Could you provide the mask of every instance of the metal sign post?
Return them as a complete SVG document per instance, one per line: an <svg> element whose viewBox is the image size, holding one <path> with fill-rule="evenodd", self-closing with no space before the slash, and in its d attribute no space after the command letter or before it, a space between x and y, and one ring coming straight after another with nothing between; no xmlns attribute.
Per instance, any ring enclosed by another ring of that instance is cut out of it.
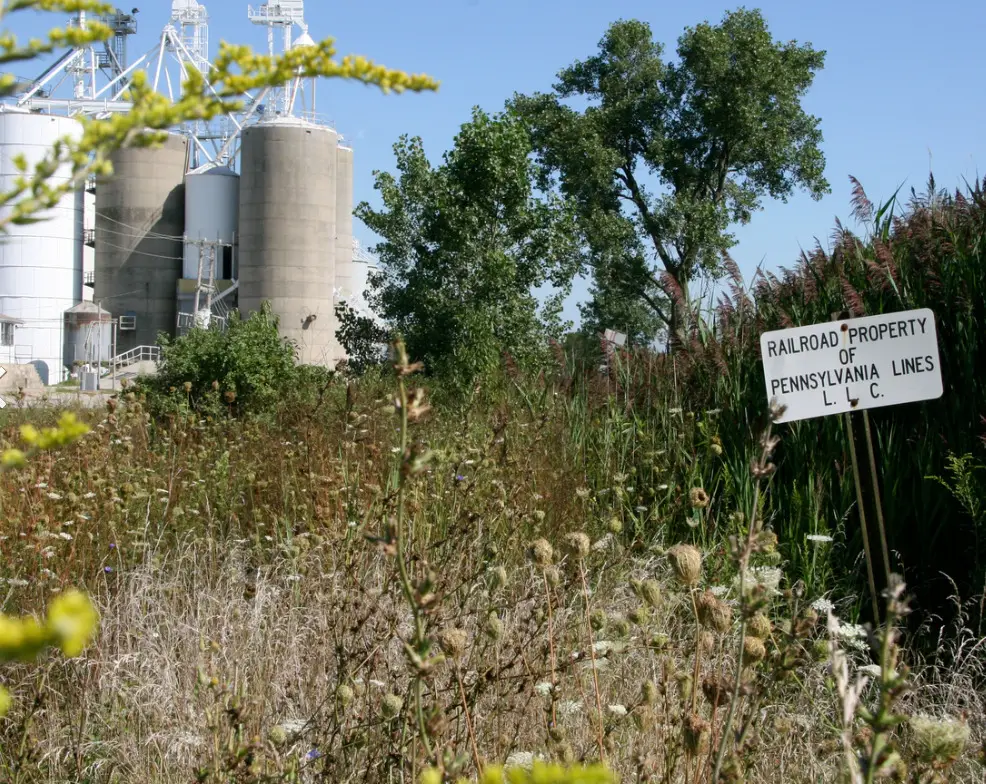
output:
<svg viewBox="0 0 986 784"><path fill-rule="evenodd" d="M760 338L767 398L786 408L777 422L790 422L837 414L845 416L875 621L879 622L879 616L873 563L864 505L863 492L851 413L861 411L882 553L885 579L889 579L890 562L868 409L936 399L943 395L943 386L934 314L929 308L849 319L845 313L834 314L831 322L764 333Z"/></svg>

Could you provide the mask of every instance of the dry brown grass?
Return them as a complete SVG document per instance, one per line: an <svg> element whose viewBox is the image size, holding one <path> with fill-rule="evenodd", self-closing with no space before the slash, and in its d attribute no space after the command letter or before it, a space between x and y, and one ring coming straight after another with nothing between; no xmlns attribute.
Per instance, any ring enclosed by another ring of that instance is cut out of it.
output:
<svg viewBox="0 0 986 784"><path fill-rule="evenodd" d="M6 671L17 704L0 727L0 772L10 782L95 782L284 781L386 782L414 780L425 764L423 734L451 777L474 775L474 762L522 762L534 755L570 761L604 757L626 782L708 782L735 676L742 608L721 538L696 531L704 562L698 590L710 588L733 608L728 628L697 630L691 595L675 579L666 553L673 528L652 517L646 541L631 531L623 510L637 492L607 458L605 487L589 488L589 457L572 446L560 403L541 412L495 408L485 420L477 416L415 424L413 441L439 451L427 470L408 478L404 492L407 569L427 640L450 655L428 667L417 663L404 644L415 639L414 616L394 561L399 551L390 535L399 503L392 414L380 411L386 400L371 393L310 419L296 413L278 425L181 419L162 429L150 426L136 400L102 421L81 446L2 478L9 608L35 609L54 586L75 583L94 594L103 613L99 641L79 660L52 659ZM773 623L762 662L744 669L734 727L744 733L727 760L732 782L835 782L842 767L838 699L823 655L825 624L799 589L782 579L777 592L760 598ZM901 705L908 714L964 716L972 736L947 781L982 781L977 755L984 724L981 640L965 631L948 666L919 665ZM538 564L528 549L539 535L550 541L554 555ZM919 778L910 730L894 738ZM589 533L590 553L582 560L568 533ZM697 641L702 650L698 693L692 694ZM852 672L871 662L866 653L851 651ZM757 567L778 563L772 552L753 556ZM877 698L872 684L861 696L867 705Z"/></svg>

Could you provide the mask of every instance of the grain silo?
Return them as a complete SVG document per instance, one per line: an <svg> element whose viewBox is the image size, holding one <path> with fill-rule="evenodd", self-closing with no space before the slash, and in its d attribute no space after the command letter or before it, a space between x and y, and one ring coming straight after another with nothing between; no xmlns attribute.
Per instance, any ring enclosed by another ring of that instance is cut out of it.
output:
<svg viewBox="0 0 986 784"><path fill-rule="evenodd" d="M299 362L332 367L337 356L333 294L335 278L337 134L332 129L292 118L278 118L243 129L241 144L241 170L239 212L239 307L244 318L268 300L279 319L280 333L297 344Z"/></svg>
<svg viewBox="0 0 986 784"><path fill-rule="evenodd" d="M0 312L19 324L17 330L10 330L14 363L34 365L43 383L57 383L62 377L62 313L80 301L82 291L83 191L79 188L65 195L55 208L42 214L43 221L26 225L12 225L0 245ZM82 136L82 125L72 118L24 111L0 106L0 193L12 190L16 178L21 174L14 165L15 156L23 156L31 168L45 157L58 139ZM64 183L70 175L70 166L59 169L51 179L52 184Z"/></svg>
<svg viewBox="0 0 986 784"><path fill-rule="evenodd" d="M178 282L178 308L180 313L191 315L195 309L197 292L199 314L208 309L208 296L204 293L211 281L213 298L227 289L236 277L235 263L239 205L239 175L226 166L211 165L191 171L185 177L185 241L182 280ZM226 306L232 305L233 301L227 301Z"/></svg>
<svg viewBox="0 0 986 784"><path fill-rule="evenodd" d="M188 156L188 140L181 135L169 135L165 143L159 147L128 148L115 152L111 157L114 169L113 175L98 182L96 190L94 301L118 318L117 352L121 353L137 346L156 344L159 331L174 333L176 326L176 286L182 272L184 219L184 179Z"/></svg>

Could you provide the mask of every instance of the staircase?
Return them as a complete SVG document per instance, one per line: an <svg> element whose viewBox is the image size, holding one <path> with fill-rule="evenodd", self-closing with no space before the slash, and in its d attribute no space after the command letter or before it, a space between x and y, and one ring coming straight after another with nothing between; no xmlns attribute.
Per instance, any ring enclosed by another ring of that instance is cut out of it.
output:
<svg viewBox="0 0 986 784"><path fill-rule="evenodd" d="M152 375L156 373L157 365L160 360L160 346L141 345L118 355L111 360L111 375L117 378L134 378L140 375Z"/></svg>

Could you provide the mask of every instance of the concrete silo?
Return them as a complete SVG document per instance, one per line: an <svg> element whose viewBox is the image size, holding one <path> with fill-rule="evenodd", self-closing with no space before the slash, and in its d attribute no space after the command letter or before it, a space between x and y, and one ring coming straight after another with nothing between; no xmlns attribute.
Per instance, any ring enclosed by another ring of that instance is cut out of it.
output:
<svg viewBox="0 0 986 784"><path fill-rule="evenodd" d="M34 365L43 383L56 383L61 380L63 363L62 314L81 300L82 284L83 215L83 192L81 188L64 196L55 208L41 215L45 220L33 224L9 227L9 233L0 244L0 312L20 323L14 334L14 346L8 346L16 363ZM15 156L23 156L31 168L45 157L56 140L67 137L78 138L82 133L80 122L67 117L28 112L0 106L0 193L12 189L14 181L21 174L14 165ZM65 182L70 174L67 166L57 170L52 183Z"/></svg>
<svg viewBox="0 0 986 784"><path fill-rule="evenodd" d="M265 300L270 302L273 312L278 316L281 334L297 343L299 362L332 367L338 355L333 298L335 278L337 134L331 129L291 118L283 118L260 123L242 131L239 213L239 308L244 317L260 308Z"/></svg>
<svg viewBox="0 0 986 784"><path fill-rule="evenodd" d="M335 266L336 284L340 298L345 299L355 294L353 272L353 176L354 166L353 151L351 147L340 144L337 149L336 214Z"/></svg>
<svg viewBox="0 0 986 784"><path fill-rule="evenodd" d="M119 150L112 155L113 176L98 181L96 191L94 301L119 318L116 349L118 354L140 345L154 345L159 332L174 333L176 328L176 286L182 273L184 220L184 178L188 157L188 140L180 135L170 135L162 146Z"/></svg>

